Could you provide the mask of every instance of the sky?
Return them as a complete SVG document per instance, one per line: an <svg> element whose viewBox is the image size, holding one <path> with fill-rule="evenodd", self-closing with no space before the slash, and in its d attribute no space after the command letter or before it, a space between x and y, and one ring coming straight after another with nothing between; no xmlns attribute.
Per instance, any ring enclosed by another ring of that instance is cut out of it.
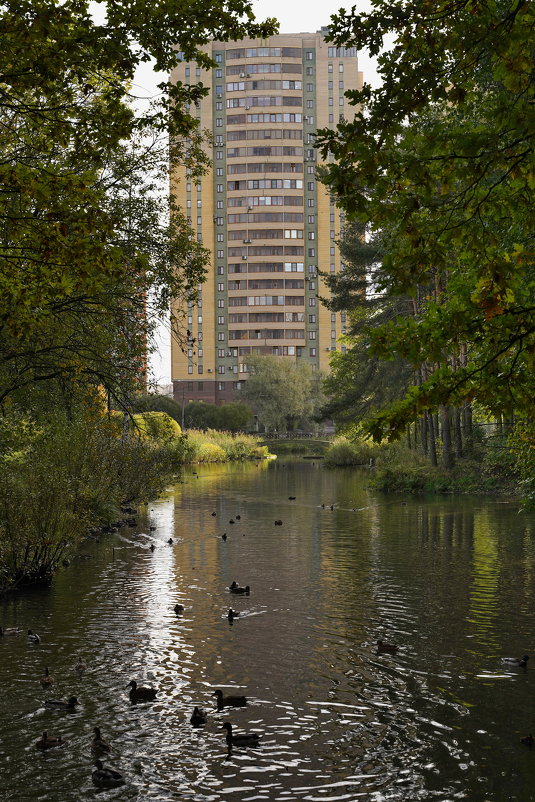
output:
<svg viewBox="0 0 535 802"><path fill-rule="evenodd" d="M350 8L355 4L358 11L366 11L371 5L365 0L323 0L317 3L312 0L252 0L253 9L258 20L262 21L268 17L274 17L279 20L281 33L315 32L330 23L330 16L342 8ZM161 387L170 383L170 344L168 331L164 325L159 328L158 351L150 360L150 367L153 381ZM148 65L144 65L143 71L137 74L133 91L140 95L152 95L158 80ZM375 64L365 53L358 53L359 68L364 74L364 81L375 87L378 83Z"/></svg>

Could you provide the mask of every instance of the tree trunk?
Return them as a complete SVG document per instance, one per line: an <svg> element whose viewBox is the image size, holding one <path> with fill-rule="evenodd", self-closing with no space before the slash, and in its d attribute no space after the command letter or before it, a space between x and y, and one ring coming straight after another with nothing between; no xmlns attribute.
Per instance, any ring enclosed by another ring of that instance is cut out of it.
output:
<svg viewBox="0 0 535 802"><path fill-rule="evenodd" d="M428 438L429 454L432 466L436 467L438 463L437 460L436 444L435 429L434 425L433 416L430 412L426 411L425 415L427 422Z"/></svg>
<svg viewBox="0 0 535 802"><path fill-rule="evenodd" d="M463 407L462 412L462 420L464 433L465 449L470 454L473 450L473 439L472 416L472 409L470 403L466 403Z"/></svg>
<svg viewBox="0 0 535 802"><path fill-rule="evenodd" d="M451 470L454 466L454 460L452 446L451 430L449 408L443 405L440 408L440 413L442 436L442 443L443 463L446 470Z"/></svg>
<svg viewBox="0 0 535 802"><path fill-rule="evenodd" d="M455 444L455 455L457 459L462 458L463 454L462 430L461 423L461 415L459 407L455 407L453 411L454 442Z"/></svg>

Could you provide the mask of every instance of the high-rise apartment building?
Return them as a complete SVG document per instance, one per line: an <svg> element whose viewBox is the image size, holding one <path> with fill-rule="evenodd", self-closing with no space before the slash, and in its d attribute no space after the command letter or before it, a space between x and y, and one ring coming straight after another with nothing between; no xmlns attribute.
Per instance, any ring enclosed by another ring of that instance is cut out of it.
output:
<svg viewBox="0 0 535 802"><path fill-rule="evenodd" d="M344 92L362 87L355 48L337 48L325 42L321 33L281 34L265 40L213 43L208 48L216 66L209 72L192 63L180 62L171 78L189 84L200 80L211 92L196 108L201 127L213 133L213 162L211 171L195 183L182 167L173 171L173 189L181 206L185 209L199 240L213 253L208 278L200 289L199 300L187 308L187 326L196 341L184 352L177 346L172 347L172 381L177 401L202 400L218 404L238 398L241 383L247 379L247 359L252 354L264 354L308 362L315 369L327 370L329 353L339 347L336 341L345 328L345 316L329 312L317 297L328 293L317 272L337 273L342 267L336 244L344 219L317 178L318 154L313 145L317 128L332 127L354 111Z"/></svg>

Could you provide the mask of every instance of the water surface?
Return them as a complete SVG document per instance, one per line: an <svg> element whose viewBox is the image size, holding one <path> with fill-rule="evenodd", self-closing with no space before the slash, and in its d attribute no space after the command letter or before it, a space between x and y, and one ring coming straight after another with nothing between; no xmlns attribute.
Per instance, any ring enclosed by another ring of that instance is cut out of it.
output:
<svg viewBox="0 0 535 802"><path fill-rule="evenodd" d="M486 499L425 499L375 495L366 490L366 475L352 470L328 470L319 463L282 460L272 463L200 467L137 516L138 525L81 545L84 556L59 572L51 587L17 595L0 607L1 625L31 627L42 637L40 646L29 645L24 637L0 639L2 800L65 802L88 799L216 801L285 800L421 800L491 802L535 799L535 752L520 744L520 737L535 730L533 671L506 667L500 658L532 653L535 667L535 516L518 512L518 504ZM96 724L115 749L107 763L124 772L126 787L99 793L91 784L91 736ZM221 725L228 719L239 733L252 730L263 735L259 749L235 749L229 758ZM131 705L125 686L131 679L159 688L155 703ZM217 712L212 694L215 689L247 695L248 706ZM34 746L43 731L65 738L66 747L41 754ZM44 699L77 696L81 706L73 713L46 709ZM194 730L188 721L195 704L208 712L207 726ZM232 597L227 588L233 579L252 588L249 597ZM398 654L377 654L377 639L399 643ZM38 682L46 665L56 680L52 690L43 690ZM73 670L79 655L88 667L82 678ZM226 616L230 605L242 614L231 626ZM183 603L185 612L177 618L172 607Z"/></svg>

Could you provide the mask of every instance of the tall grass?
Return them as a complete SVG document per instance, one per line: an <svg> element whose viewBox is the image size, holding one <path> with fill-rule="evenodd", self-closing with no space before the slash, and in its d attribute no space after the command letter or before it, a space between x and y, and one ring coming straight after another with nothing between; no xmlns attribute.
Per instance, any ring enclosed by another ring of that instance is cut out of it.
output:
<svg viewBox="0 0 535 802"><path fill-rule="evenodd" d="M175 449L177 464L204 462L222 462L266 457L269 453L267 447L259 445L256 437L249 435L213 430L202 431L196 430L189 430L183 436L183 441Z"/></svg>

